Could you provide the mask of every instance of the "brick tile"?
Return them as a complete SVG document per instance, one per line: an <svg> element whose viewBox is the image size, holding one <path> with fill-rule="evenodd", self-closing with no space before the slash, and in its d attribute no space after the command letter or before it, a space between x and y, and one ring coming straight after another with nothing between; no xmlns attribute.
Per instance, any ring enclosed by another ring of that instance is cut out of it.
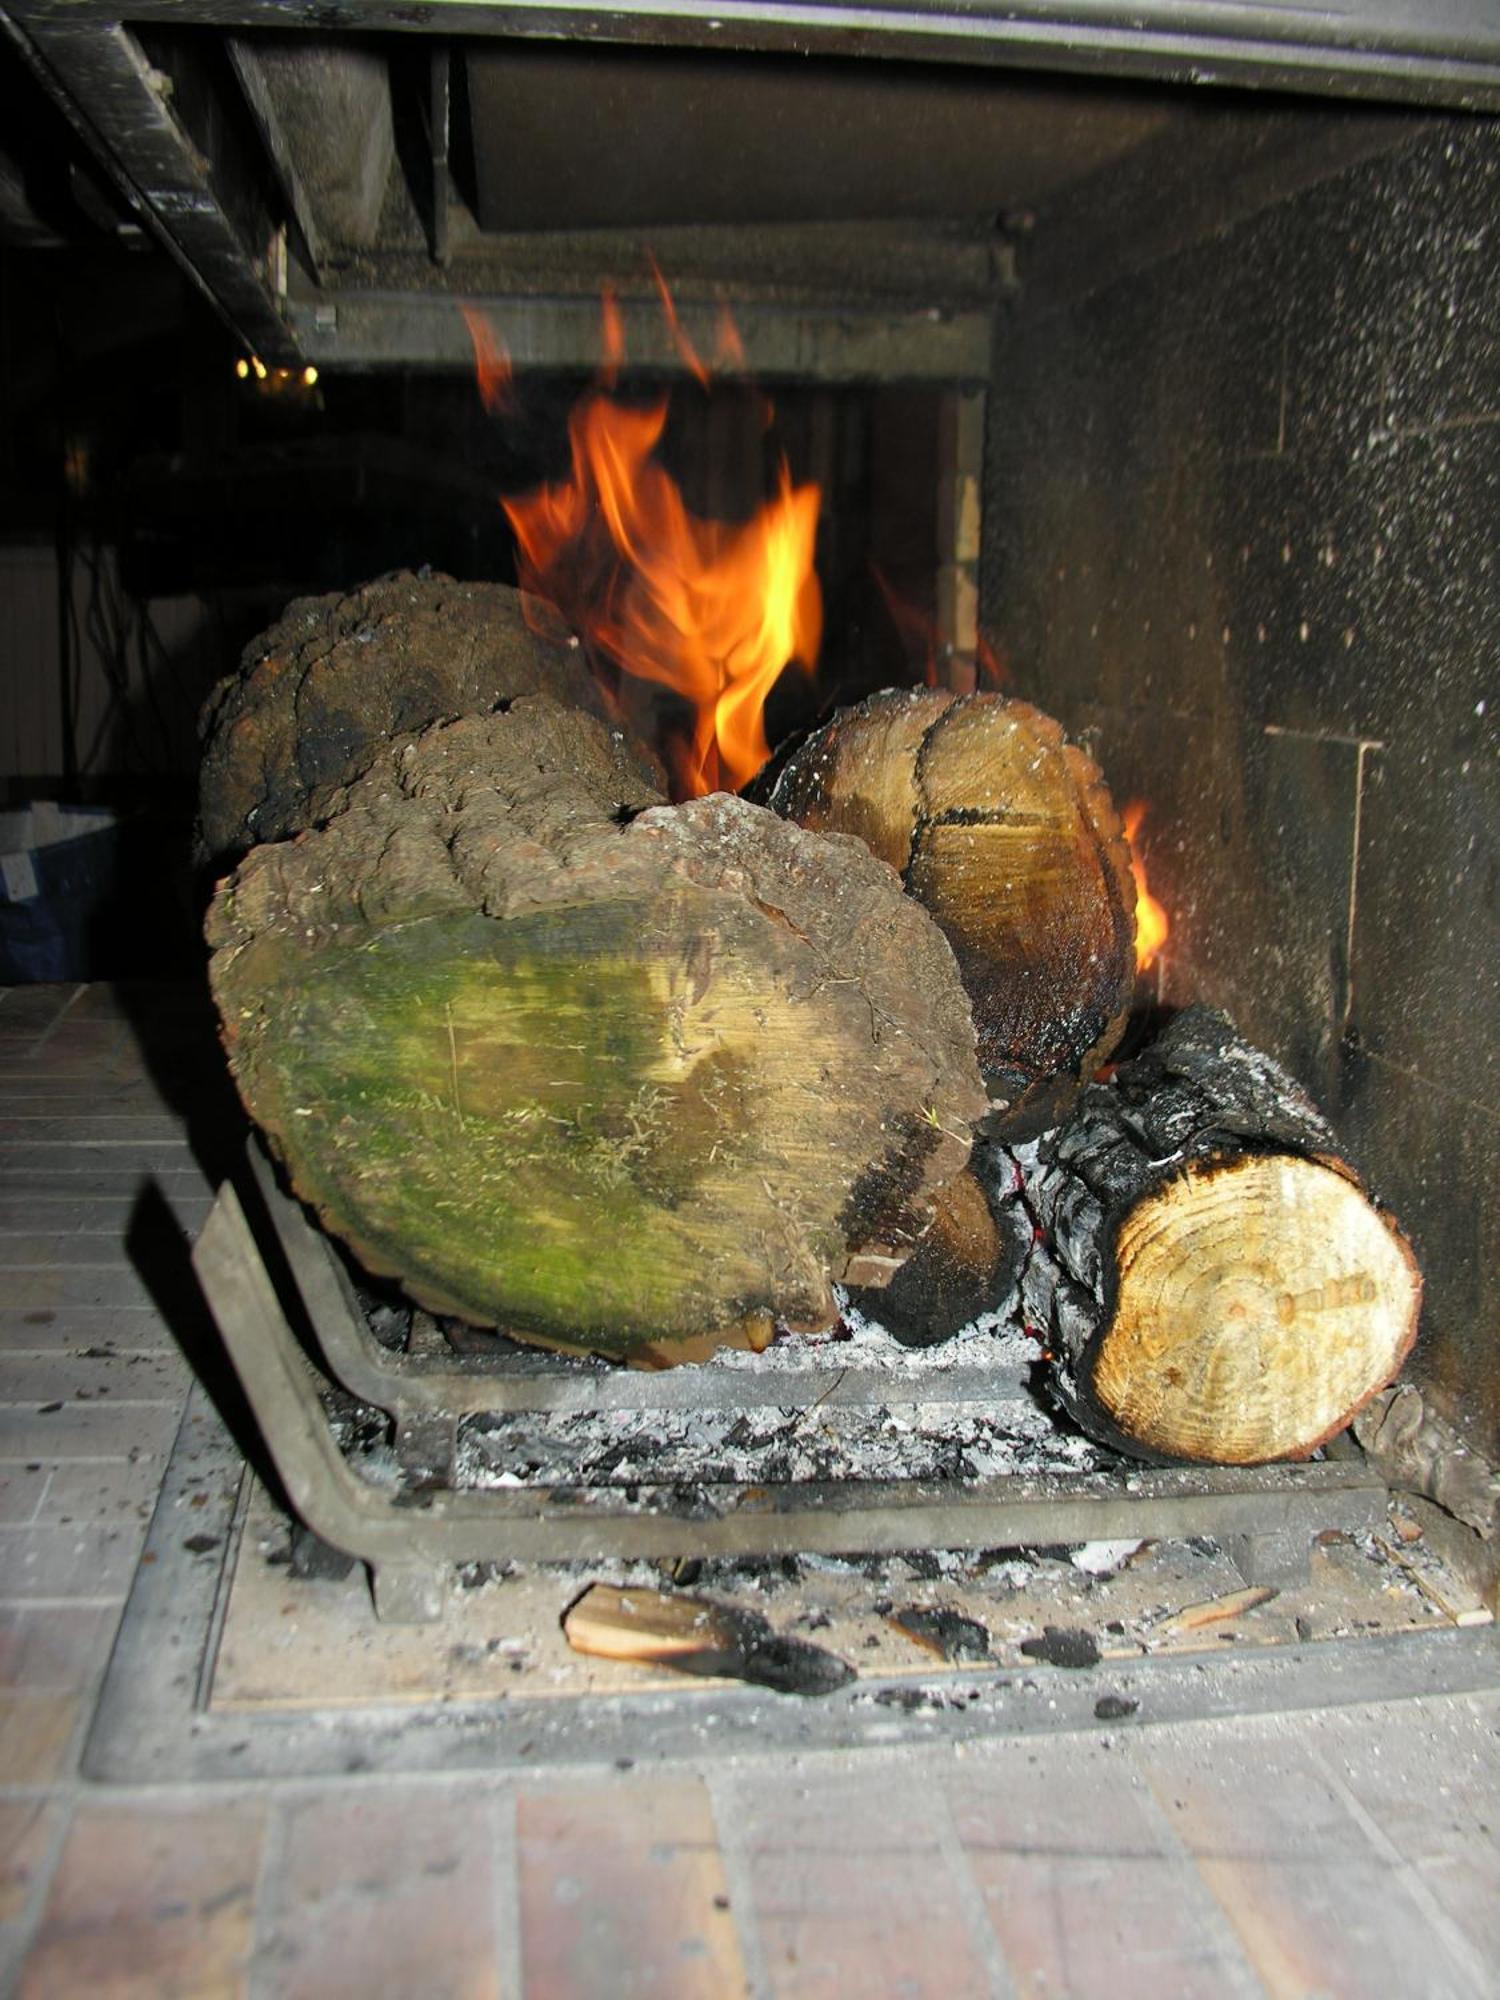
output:
<svg viewBox="0 0 1500 2000"><path fill-rule="evenodd" d="M1383 1713L1355 1712L1320 1717L1315 1742L1324 1767L1373 1822L1486 1964L1500 1969L1500 1740L1493 1724L1473 1703L1442 1703L1433 1714L1414 1705Z"/></svg>
<svg viewBox="0 0 1500 2000"><path fill-rule="evenodd" d="M89 1343L84 1349L0 1355L0 1401L19 1403L57 1400L83 1402L111 1399L122 1402L173 1402L181 1399L191 1377L180 1349L155 1312L120 1311L115 1314L115 1332L111 1341Z"/></svg>
<svg viewBox="0 0 1500 2000"><path fill-rule="evenodd" d="M21 1311L81 1309L155 1313L155 1302L148 1287L134 1270L80 1264L60 1269L31 1268L6 1272L3 1285L8 1309Z"/></svg>
<svg viewBox="0 0 1500 2000"><path fill-rule="evenodd" d="M1425 2000L1467 2000L1473 1989L1465 1967L1455 1962L1409 1894L1400 1869L1375 1847L1300 1742L1243 1729L1183 1733L1181 1738L1144 1737L1139 1755L1149 1783L1234 1929L1254 1970L1276 2000L1315 1994L1331 2000L1367 2000L1371 1994L1421 1994Z"/></svg>
<svg viewBox="0 0 1500 2000"><path fill-rule="evenodd" d="M229 1804L183 1808L80 1807L68 1834L34 1944L17 1985L18 2000L58 2000L58 1996L80 1994L125 2000L215 2000L244 1992L251 1947L253 1901L263 1839L263 1808L248 1796Z"/></svg>
<svg viewBox="0 0 1500 2000"><path fill-rule="evenodd" d="M29 1691L16 1693L0 1693L0 1781L12 1785L38 1785L52 1783L66 1772L70 1746L81 1708L81 1697L75 1693Z"/></svg>
<svg viewBox="0 0 1500 2000"><path fill-rule="evenodd" d="M21 1919L50 1859L62 1821L62 1806L54 1800L0 1800L0 1923L13 1923Z"/></svg>
<svg viewBox="0 0 1500 2000"><path fill-rule="evenodd" d="M0 1144L28 1144L34 1141L50 1144L169 1145L185 1143L180 1120L161 1111L131 1112L71 1103L65 1107L30 1105L20 1111L12 1106L0 1106Z"/></svg>
<svg viewBox="0 0 1500 2000"><path fill-rule="evenodd" d="M138 1353L177 1354L181 1346L159 1313L75 1308L66 1309L38 1308L26 1312L0 1313L0 1354L15 1357L33 1357L43 1354L62 1356L95 1347L107 1347L124 1357Z"/></svg>
<svg viewBox="0 0 1500 2000"><path fill-rule="evenodd" d="M524 1793L517 1805L524 1989L542 2000L597 2000L597 1996L651 1996L651 2000L730 2000L747 1989L710 1800L700 1780L620 1781Z"/></svg>
<svg viewBox="0 0 1500 2000"><path fill-rule="evenodd" d="M144 1522L134 1518L112 1523L41 1524L0 1529L0 1599L14 1602L30 1599L102 1599L125 1595L138 1562L145 1531Z"/></svg>
<svg viewBox="0 0 1500 2000"><path fill-rule="evenodd" d="M0 1526L24 1525L32 1520L39 1510L49 1479L49 1468L34 1461L0 1461Z"/></svg>
<svg viewBox="0 0 1500 2000"><path fill-rule="evenodd" d="M931 1806L928 1787L892 1772L798 1776L784 1772L738 1779L732 1788L736 1830L753 1884L754 1914L773 1992L793 2000L864 2000L864 1996L902 1995L902 2000L951 2000L992 1991L980 1943L969 1928L964 1896Z"/></svg>
<svg viewBox="0 0 1500 2000"><path fill-rule="evenodd" d="M148 1522L165 1471L162 1461L153 1458L68 1461L53 1469L37 1519L43 1524L68 1525L77 1522L117 1522L125 1518Z"/></svg>
<svg viewBox="0 0 1500 2000"><path fill-rule="evenodd" d="M492 1800L444 1786L311 1798L282 1806L280 1851L274 1877L267 1885L258 1926L256 1964L262 1984L280 2000L323 2000L334 1994L421 1995L424 2000L494 2000L499 1993Z"/></svg>
<svg viewBox="0 0 1500 2000"><path fill-rule="evenodd" d="M1261 1993L1229 1928L1140 1776L1123 1757L1094 1743L1006 1744L950 1776L945 1787L958 1834L1008 1964L1018 2000L1045 2000L1056 1995L1108 1993L1112 2000L1192 2000Z"/></svg>
<svg viewBox="0 0 1500 2000"><path fill-rule="evenodd" d="M118 1624L119 1610L115 1605L0 1605L0 1690L80 1691L90 1686L106 1664Z"/></svg>
<svg viewBox="0 0 1500 2000"><path fill-rule="evenodd" d="M191 1378L186 1363L155 1313L121 1314L116 1317L117 1338L132 1345L132 1352L105 1354L45 1353L32 1355L0 1354L0 1403L31 1405L57 1400L67 1403L96 1401L181 1403ZM147 1351L134 1351L137 1342Z"/></svg>
<svg viewBox="0 0 1500 2000"><path fill-rule="evenodd" d="M129 1268L130 1256L124 1240L124 1230L83 1237L74 1229L52 1227L52 1218L33 1209L26 1219L27 1227L0 1232L0 1269L59 1266L65 1263L78 1263L115 1268Z"/></svg>
<svg viewBox="0 0 1500 2000"><path fill-rule="evenodd" d="M119 1458L133 1453L165 1457L169 1451L181 1418L180 1402L112 1404L108 1400L91 1403L65 1403L51 1410L37 1405L0 1407L0 1459L53 1461L72 1458Z"/></svg>

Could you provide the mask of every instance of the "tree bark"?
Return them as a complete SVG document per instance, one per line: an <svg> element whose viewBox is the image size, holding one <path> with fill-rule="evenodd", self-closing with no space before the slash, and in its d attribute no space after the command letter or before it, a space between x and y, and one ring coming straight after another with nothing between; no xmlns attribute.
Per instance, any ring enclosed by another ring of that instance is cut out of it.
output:
<svg viewBox="0 0 1500 2000"><path fill-rule="evenodd" d="M203 858L225 869L254 844L286 838L323 816L327 794L367 769L389 738L447 720L486 713L522 694L547 691L566 704L598 710L598 695L579 648L542 639L526 626L519 593L506 586L403 573L378 580L347 594L295 600L279 621L247 648L238 670L220 683L204 708L198 844Z"/></svg>
<svg viewBox="0 0 1500 2000"><path fill-rule="evenodd" d="M218 893L210 915L211 975L234 1073L249 1110L274 1138L295 1186L370 1270L398 1278L419 1303L551 1345L658 1363L769 1335L771 1318L817 1326L834 1318L833 1282L881 1285L900 1266L930 1221L936 1192L964 1166L984 1102L966 1000L943 935L857 840L811 834L726 794L667 808L636 756L592 718L533 695L496 714L436 727L387 751L364 777L329 799L327 823L293 841L255 849Z"/></svg>
<svg viewBox="0 0 1500 2000"><path fill-rule="evenodd" d="M994 1129L1016 1135L1055 1122L1118 1041L1134 987L1134 885L1124 836L1099 770L1050 718L1030 706L988 693L959 697L942 690L888 691L838 715L786 761L770 792L772 808L806 827L857 834L896 871L950 939L973 1008L981 1066L993 1102Z"/></svg>
<svg viewBox="0 0 1500 2000"><path fill-rule="evenodd" d="M1412 1253L1396 1222L1368 1196L1323 1119L1296 1083L1269 1058L1243 1041L1223 1016L1196 1007L1180 1015L1148 1051L1084 1095L1066 1126L1013 1153L1039 1234L1022 1283L1027 1321L1050 1348L1058 1397L1087 1430L1128 1453L1162 1462L1252 1463L1305 1456L1339 1430L1394 1377L1415 1339L1422 1286Z"/></svg>

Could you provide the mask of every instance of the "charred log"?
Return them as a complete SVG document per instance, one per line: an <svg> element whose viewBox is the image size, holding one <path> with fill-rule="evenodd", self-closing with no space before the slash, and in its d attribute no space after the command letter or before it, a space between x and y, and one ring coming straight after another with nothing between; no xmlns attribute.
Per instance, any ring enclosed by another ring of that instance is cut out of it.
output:
<svg viewBox="0 0 1500 2000"><path fill-rule="evenodd" d="M1057 1394L1086 1430L1129 1453L1161 1462L1253 1463L1304 1456L1344 1427L1395 1375L1415 1339L1422 1286L1411 1250L1394 1220L1370 1198L1310 1099L1272 1060L1243 1041L1223 1016L1196 1007L1180 1015L1148 1051L1083 1096L1068 1124L1015 1154L1040 1235L1023 1280L1027 1319L1051 1348Z"/></svg>
<svg viewBox="0 0 1500 2000"><path fill-rule="evenodd" d="M959 698L941 689L883 693L839 715L788 760L771 790L772 807L809 828L855 833L895 869L949 938L972 1003L981 1063L1000 1129L1016 1134L1056 1120L1119 1039L1134 983L1134 887L1121 826L1097 767L1039 710L989 693Z"/></svg>
<svg viewBox="0 0 1500 2000"><path fill-rule="evenodd" d="M832 1283L882 1284L928 1227L936 1194L966 1163L972 1124L985 1108L966 1001L943 935L859 841L812 834L726 794L666 808L636 757L592 718L536 695L391 747L365 776L329 801L327 823L293 841L257 848L220 890L210 915L211 975L234 1073L247 1107L274 1139L296 1188L372 1272L396 1277L420 1304L548 1344L657 1363L769 1337L772 1315L798 1326L832 1322Z"/></svg>

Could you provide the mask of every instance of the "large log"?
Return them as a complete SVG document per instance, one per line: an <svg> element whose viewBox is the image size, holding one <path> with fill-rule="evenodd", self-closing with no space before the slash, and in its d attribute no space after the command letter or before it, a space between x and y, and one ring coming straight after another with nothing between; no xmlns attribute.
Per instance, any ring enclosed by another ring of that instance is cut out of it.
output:
<svg viewBox="0 0 1500 2000"><path fill-rule="evenodd" d="M492 709L524 693L547 692L574 706L597 707L595 684L577 647L542 639L527 627L518 592L501 584L456 582L447 576L399 573L343 594L294 600L279 621L247 648L238 669L215 688L202 715L199 838L203 858L225 868L254 844L282 839L322 817L328 792L363 773L390 737Z"/></svg>
<svg viewBox="0 0 1500 2000"><path fill-rule="evenodd" d="M397 1277L420 1303L551 1345L658 1363L769 1335L771 1318L817 1326L835 1317L832 1283L877 1284L897 1269L928 1224L936 1192L963 1167L984 1102L967 1003L943 935L858 840L812 834L723 793L668 808L631 752L592 718L536 695L394 746L329 805L327 823L293 841L255 849L220 891L210 914L211 976L233 1069L247 1107L273 1137L295 1186L371 1271Z"/></svg>
<svg viewBox="0 0 1500 2000"><path fill-rule="evenodd" d="M1051 1349L1058 1396L1089 1432L1134 1455L1165 1462L1253 1463L1305 1456L1337 1432L1393 1378L1415 1339L1422 1287L1412 1252L1394 1220L1369 1197L1309 1098L1274 1062L1242 1040L1224 1016L1196 1007L1179 1016L1148 1051L1084 1094L1066 1126L1014 1154L1039 1236L1022 1283L1028 1319Z"/></svg>
<svg viewBox="0 0 1500 2000"><path fill-rule="evenodd" d="M982 1069L994 1104L996 1128L1016 1133L1054 1122L1118 1041L1134 988L1135 891L1124 834L1098 769L1052 720L1028 705L988 693L961 697L935 689L884 692L838 715L786 761L769 794L773 808L807 827L857 834L899 873L950 939L973 1006Z"/></svg>

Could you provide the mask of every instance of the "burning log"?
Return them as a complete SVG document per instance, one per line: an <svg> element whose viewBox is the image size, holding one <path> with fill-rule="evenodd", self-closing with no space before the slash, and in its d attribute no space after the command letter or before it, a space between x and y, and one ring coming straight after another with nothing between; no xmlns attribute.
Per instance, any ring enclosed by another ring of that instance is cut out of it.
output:
<svg viewBox="0 0 1500 2000"><path fill-rule="evenodd" d="M788 759L771 790L772 807L805 827L855 833L898 872L949 938L973 1006L981 1065L1002 1130L1035 1130L1056 1119L1117 1042L1134 986L1135 890L1122 829L1099 771L1048 716L992 693L963 697L930 689L880 694L835 718Z"/></svg>
<svg viewBox="0 0 1500 2000"><path fill-rule="evenodd" d="M967 1003L943 935L859 841L810 833L725 793L668 808L635 755L593 718L537 695L388 747L365 776L328 800L326 823L293 841L256 848L220 889L210 914L211 975L232 1066L247 1107L276 1142L294 1185L371 1271L397 1277L419 1303L546 1344L659 1364L770 1336L772 1315L802 1326L833 1321L832 1283L881 1284L927 1228L936 1194L967 1160L972 1123L985 1109Z"/></svg>
<svg viewBox="0 0 1500 2000"><path fill-rule="evenodd" d="M1023 1280L1027 1317L1052 1349L1059 1397L1089 1432L1138 1457L1157 1461L1245 1464L1305 1456L1337 1432L1394 1377L1415 1339L1422 1286L1410 1248L1394 1220L1370 1198L1310 1100L1284 1071L1241 1039L1224 1016L1197 1007L1180 1015L1148 1051L1084 1094L1068 1124L1016 1154L1025 1202L1041 1232Z"/></svg>
<svg viewBox="0 0 1500 2000"><path fill-rule="evenodd" d="M389 737L493 709L518 695L545 691L574 706L598 708L595 684L577 648L545 641L526 627L519 593L502 585L398 573L342 595L295 600L278 623L249 646L236 673L222 681L204 710L199 840L205 857L226 866L255 843L283 839L322 816L322 795L363 773Z"/></svg>

